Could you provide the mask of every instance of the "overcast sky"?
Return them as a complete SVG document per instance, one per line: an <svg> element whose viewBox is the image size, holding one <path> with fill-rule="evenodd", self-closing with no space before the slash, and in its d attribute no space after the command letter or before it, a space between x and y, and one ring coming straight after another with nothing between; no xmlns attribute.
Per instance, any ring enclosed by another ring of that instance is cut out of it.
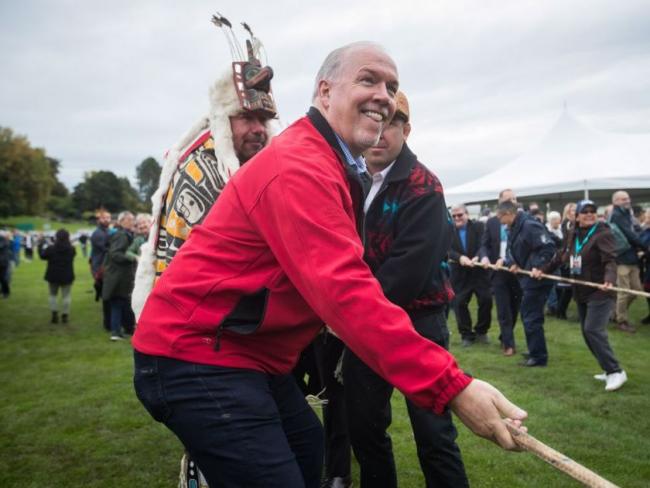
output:
<svg viewBox="0 0 650 488"><path fill-rule="evenodd" d="M0 126L9 127L62 161L61 180L71 188L82 179L85 171L107 169L135 180L135 167L149 155L158 159L208 108L207 92L210 84L231 61L223 33L209 22L216 10L235 23L246 21L265 45L269 63L275 71L273 87L283 124L287 125L308 110L314 74L329 51L351 41L370 40L382 43L398 64L401 86L410 99L413 130L408 144L448 188L480 176L533 148L558 119L565 101L575 118L599 130L619 132L650 132L650 0L583 1L373 1L185 1L57 1L0 1ZM241 41L245 32L236 29Z"/></svg>

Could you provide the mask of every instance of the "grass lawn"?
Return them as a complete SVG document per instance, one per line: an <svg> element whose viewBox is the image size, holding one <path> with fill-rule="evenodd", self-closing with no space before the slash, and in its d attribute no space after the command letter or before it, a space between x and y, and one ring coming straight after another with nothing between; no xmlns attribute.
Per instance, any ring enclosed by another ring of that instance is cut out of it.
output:
<svg viewBox="0 0 650 488"><path fill-rule="evenodd" d="M0 226L14 227L28 225L32 226L33 230L37 232L48 231L55 231L61 228L65 228L72 234L81 229L94 229L94 225L88 223L82 220L77 220L59 221L42 217L26 216L11 216L13 217L1 218L0 221Z"/></svg>
<svg viewBox="0 0 650 488"><path fill-rule="evenodd" d="M0 487L175 487L182 450L177 440L161 425L150 419L135 397L131 384L132 368L131 350L128 343L111 343L100 326L101 305L95 301L87 265L78 252L70 325L50 325L42 261L22 262L14 274L11 299L0 301ZM548 320L546 329L550 358L549 368L517 368L518 358L504 358L498 349L496 321L490 332L492 345L460 349L458 333L452 336L452 349L462 366L475 376L491 382L529 412L529 433L623 487L650 487L650 326L642 326L634 336L611 330L610 337L615 352L631 379L619 392L605 393L603 384L592 379L599 368L584 344L577 323ZM581 486L528 453L506 453L459 426L459 442L473 487L564 487ZM402 396L393 395L393 425L391 429L401 487L424 487ZM635 323L647 313L646 304L639 299L633 304L632 318ZM525 347L520 323L516 328L519 350ZM449 327L455 331L453 316Z"/></svg>

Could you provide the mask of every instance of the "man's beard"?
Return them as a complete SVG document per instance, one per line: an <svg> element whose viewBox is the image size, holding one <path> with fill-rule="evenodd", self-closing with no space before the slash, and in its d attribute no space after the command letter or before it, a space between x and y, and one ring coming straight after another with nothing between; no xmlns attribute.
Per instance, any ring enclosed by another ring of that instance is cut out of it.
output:
<svg viewBox="0 0 650 488"><path fill-rule="evenodd" d="M384 122L381 122L378 130L376 135L366 137L365 134L361 134L360 141L360 145L364 147L364 151L370 148L375 146L379 143L383 130L384 126Z"/></svg>

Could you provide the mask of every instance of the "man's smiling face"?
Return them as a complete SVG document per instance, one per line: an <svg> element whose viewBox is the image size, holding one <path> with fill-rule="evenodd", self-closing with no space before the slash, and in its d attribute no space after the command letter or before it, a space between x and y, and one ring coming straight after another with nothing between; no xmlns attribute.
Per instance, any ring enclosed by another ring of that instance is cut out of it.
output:
<svg viewBox="0 0 650 488"><path fill-rule="evenodd" d="M395 97L398 87L398 77L395 65L388 55L374 47L363 47L348 52L343 59L337 80L321 80L320 95L321 103L325 110L325 117L335 131L346 143L355 156L377 143L385 123L391 119L395 111Z"/></svg>

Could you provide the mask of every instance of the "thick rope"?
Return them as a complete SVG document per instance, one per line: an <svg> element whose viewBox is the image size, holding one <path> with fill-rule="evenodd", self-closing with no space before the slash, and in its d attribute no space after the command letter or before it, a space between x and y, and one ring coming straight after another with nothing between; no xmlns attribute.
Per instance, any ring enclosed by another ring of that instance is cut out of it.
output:
<svg viewBox="0 0 650 488"><path fill-rule="evenodd" d="M618 488L618 486L605 479L589 469L543 443L516 426L510 421L504 420L505 424L517 445L524 450L531 452L557 469L565 473L576 480L591 488Z"/></svg>

